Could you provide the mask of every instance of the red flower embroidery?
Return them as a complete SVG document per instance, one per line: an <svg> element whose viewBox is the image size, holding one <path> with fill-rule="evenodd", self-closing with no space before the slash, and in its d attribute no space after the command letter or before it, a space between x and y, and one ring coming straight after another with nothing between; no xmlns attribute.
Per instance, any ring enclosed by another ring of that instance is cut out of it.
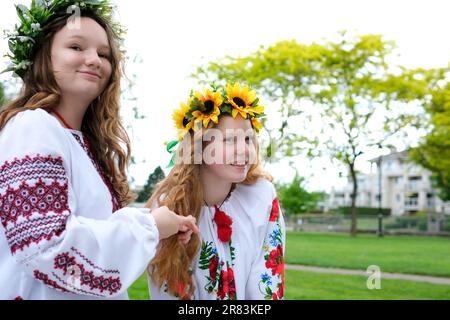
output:
<svg viewBox="0 0 450 320"><path fill-rule="evenodd" d="M267 260L265 264L268 269L272 269L272 274L273 276L277 274L284 274L284 266L283 249L281 244L279 244L276 249L271 251L269 255L269 259Z"/></svg>
<svg viewBox="0 0 450 320"><path fill-rule="evenodd" d="M218 289L217 296L218 294L219 299L224 300L229 291L228 280L228 272L222 269L221 274Z"/></svg>
<svg viewBox="0 0 450 320"><path fill-rule="evenodd" d="M231 226L233 222L230 216L229 216L224 212L220 210L216 205L215 207L215 211L214 220L218 228L218 238L223 242L229 242L231 238L232 233L232 229Z"/></svg>
<svg viewBox="0 0 450 320"><path fill-rule="evenodd" d="M222 270L218 287L217 297L218 296L220 300L224 300L227 296L228 294L228 299L232 299L231 300L236 298L236 289L235 285L234 272L232 268L228 266L227 270Z"/></svg>
<svg viewBox="0 0 450 320"><path fill-rule="evenodd" d="M281 281L280 286L278 290L277 295L278 299L283 299L284 293L284 272L281 276Z"/></svg>
<svg viewBox="0 0 450 320"><path fill-rule="evenodd" d="M229 295L229 299L233 300L234 299L236 298L236 290L235 285L234 272L232 268L228 267L228 281Z"/></svg>
<svg viewBox="0 0 450 320"><path fill-rule="evenodd" d="M217 266L218 268L218 261L219 261L217 257L213 257L210 262L209 270L210 276L213 282L214 281L216 280Z"/></svg>
<svg viewBox="0 0 450 320"><path fill-rule="evenodd" d="M277 198L275 198L272 203L272 208L269 220L270 222L274 222L278 219L279 215L279 202Z"/></svg>

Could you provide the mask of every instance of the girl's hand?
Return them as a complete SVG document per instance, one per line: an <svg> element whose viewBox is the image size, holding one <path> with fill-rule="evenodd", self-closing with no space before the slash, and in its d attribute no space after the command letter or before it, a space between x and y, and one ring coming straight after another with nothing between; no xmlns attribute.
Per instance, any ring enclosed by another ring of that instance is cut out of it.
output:
<svg viewBox="0 0 450 320"><path fill-rule="evenodd" d="M160 239L164 239L181 232L180 236L184 234L183 241L189 241L192 232L197 233L200 231L196 225L196 219L191 216L184 217L176 214L165 206L163 206L151 212L155 220L160 235Z"/></svg>
<svg viewBox="0 0 450 320"><path fill-rule="evenodd" d="M178 216L182 219L181 223L181 227L179 229L178 236L178 240L184 244L186 244L190 241L192 233L196 233L200 232L196 224L196 220L193 216L189 215L188 217Z"/></svg>
<svg viewBox="0 0 450 320"><path fill-rule="evenodd" d="M178 240L182 243L186 245L190 240L193 233L193 231L189 229L185 232L181 231L178 233Z"/></svg>

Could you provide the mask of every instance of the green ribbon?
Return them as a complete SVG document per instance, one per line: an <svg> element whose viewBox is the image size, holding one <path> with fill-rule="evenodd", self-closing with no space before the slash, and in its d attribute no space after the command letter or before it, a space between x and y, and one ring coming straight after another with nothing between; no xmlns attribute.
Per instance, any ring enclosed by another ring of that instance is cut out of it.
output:
<svg viewBox="0 0 450 320"><path fill-rule="evenodd" d="M173 149L178 145L179 141L178 140L174 140L174 141L169 142L166 147L167 151L168 152L173 155L172 156L171 159L167 167L165 168L170 168L174 166L175 164L176 154L176 150Z"/></svg>

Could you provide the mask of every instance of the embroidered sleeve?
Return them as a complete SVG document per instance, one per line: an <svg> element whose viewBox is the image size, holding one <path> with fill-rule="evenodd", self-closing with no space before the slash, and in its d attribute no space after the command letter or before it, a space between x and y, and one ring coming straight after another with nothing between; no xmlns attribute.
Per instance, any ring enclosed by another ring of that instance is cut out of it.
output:
<svg viewBox="0 0 450 320"><path fill-rule="evenodd" d="M283 299L284 293L284 258L285 236L285 226L283 217L278 200L275 196L269 209L270 213L268 216L267 230L265 235L260 253L253 264L247 284L246 289L246 299L269 300L278 300Z"/></svg>
<svg viewBox="0 0 450 320"><path fill-rule="evenodd" d="M65 138L62 129L49 122L41 110L24 112L16 116L0 133L0 215L2 228L12 256L38 281L56 290L68 293L98 297L111 297L124 293L131 284L144 272L149 261L154 255L159 236L153 216L131 208L124 208L118 211L107 220L95 220L73 215L77 207L77 196L73 194L70 182L70 154L66 149Z"/></svg>

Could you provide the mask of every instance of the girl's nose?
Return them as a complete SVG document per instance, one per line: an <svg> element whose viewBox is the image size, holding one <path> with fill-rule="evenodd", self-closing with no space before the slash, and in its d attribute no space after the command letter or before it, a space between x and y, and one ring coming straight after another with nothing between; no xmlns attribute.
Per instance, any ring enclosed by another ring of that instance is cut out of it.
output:
<svg viewBox="0 0 450 320"><path fill-rule="evenodd" d="M98 68L100 67L102 63L101 59L96 51L97 50L88 50L86 53L86 65L96 67L94 68Z"/></svg>

